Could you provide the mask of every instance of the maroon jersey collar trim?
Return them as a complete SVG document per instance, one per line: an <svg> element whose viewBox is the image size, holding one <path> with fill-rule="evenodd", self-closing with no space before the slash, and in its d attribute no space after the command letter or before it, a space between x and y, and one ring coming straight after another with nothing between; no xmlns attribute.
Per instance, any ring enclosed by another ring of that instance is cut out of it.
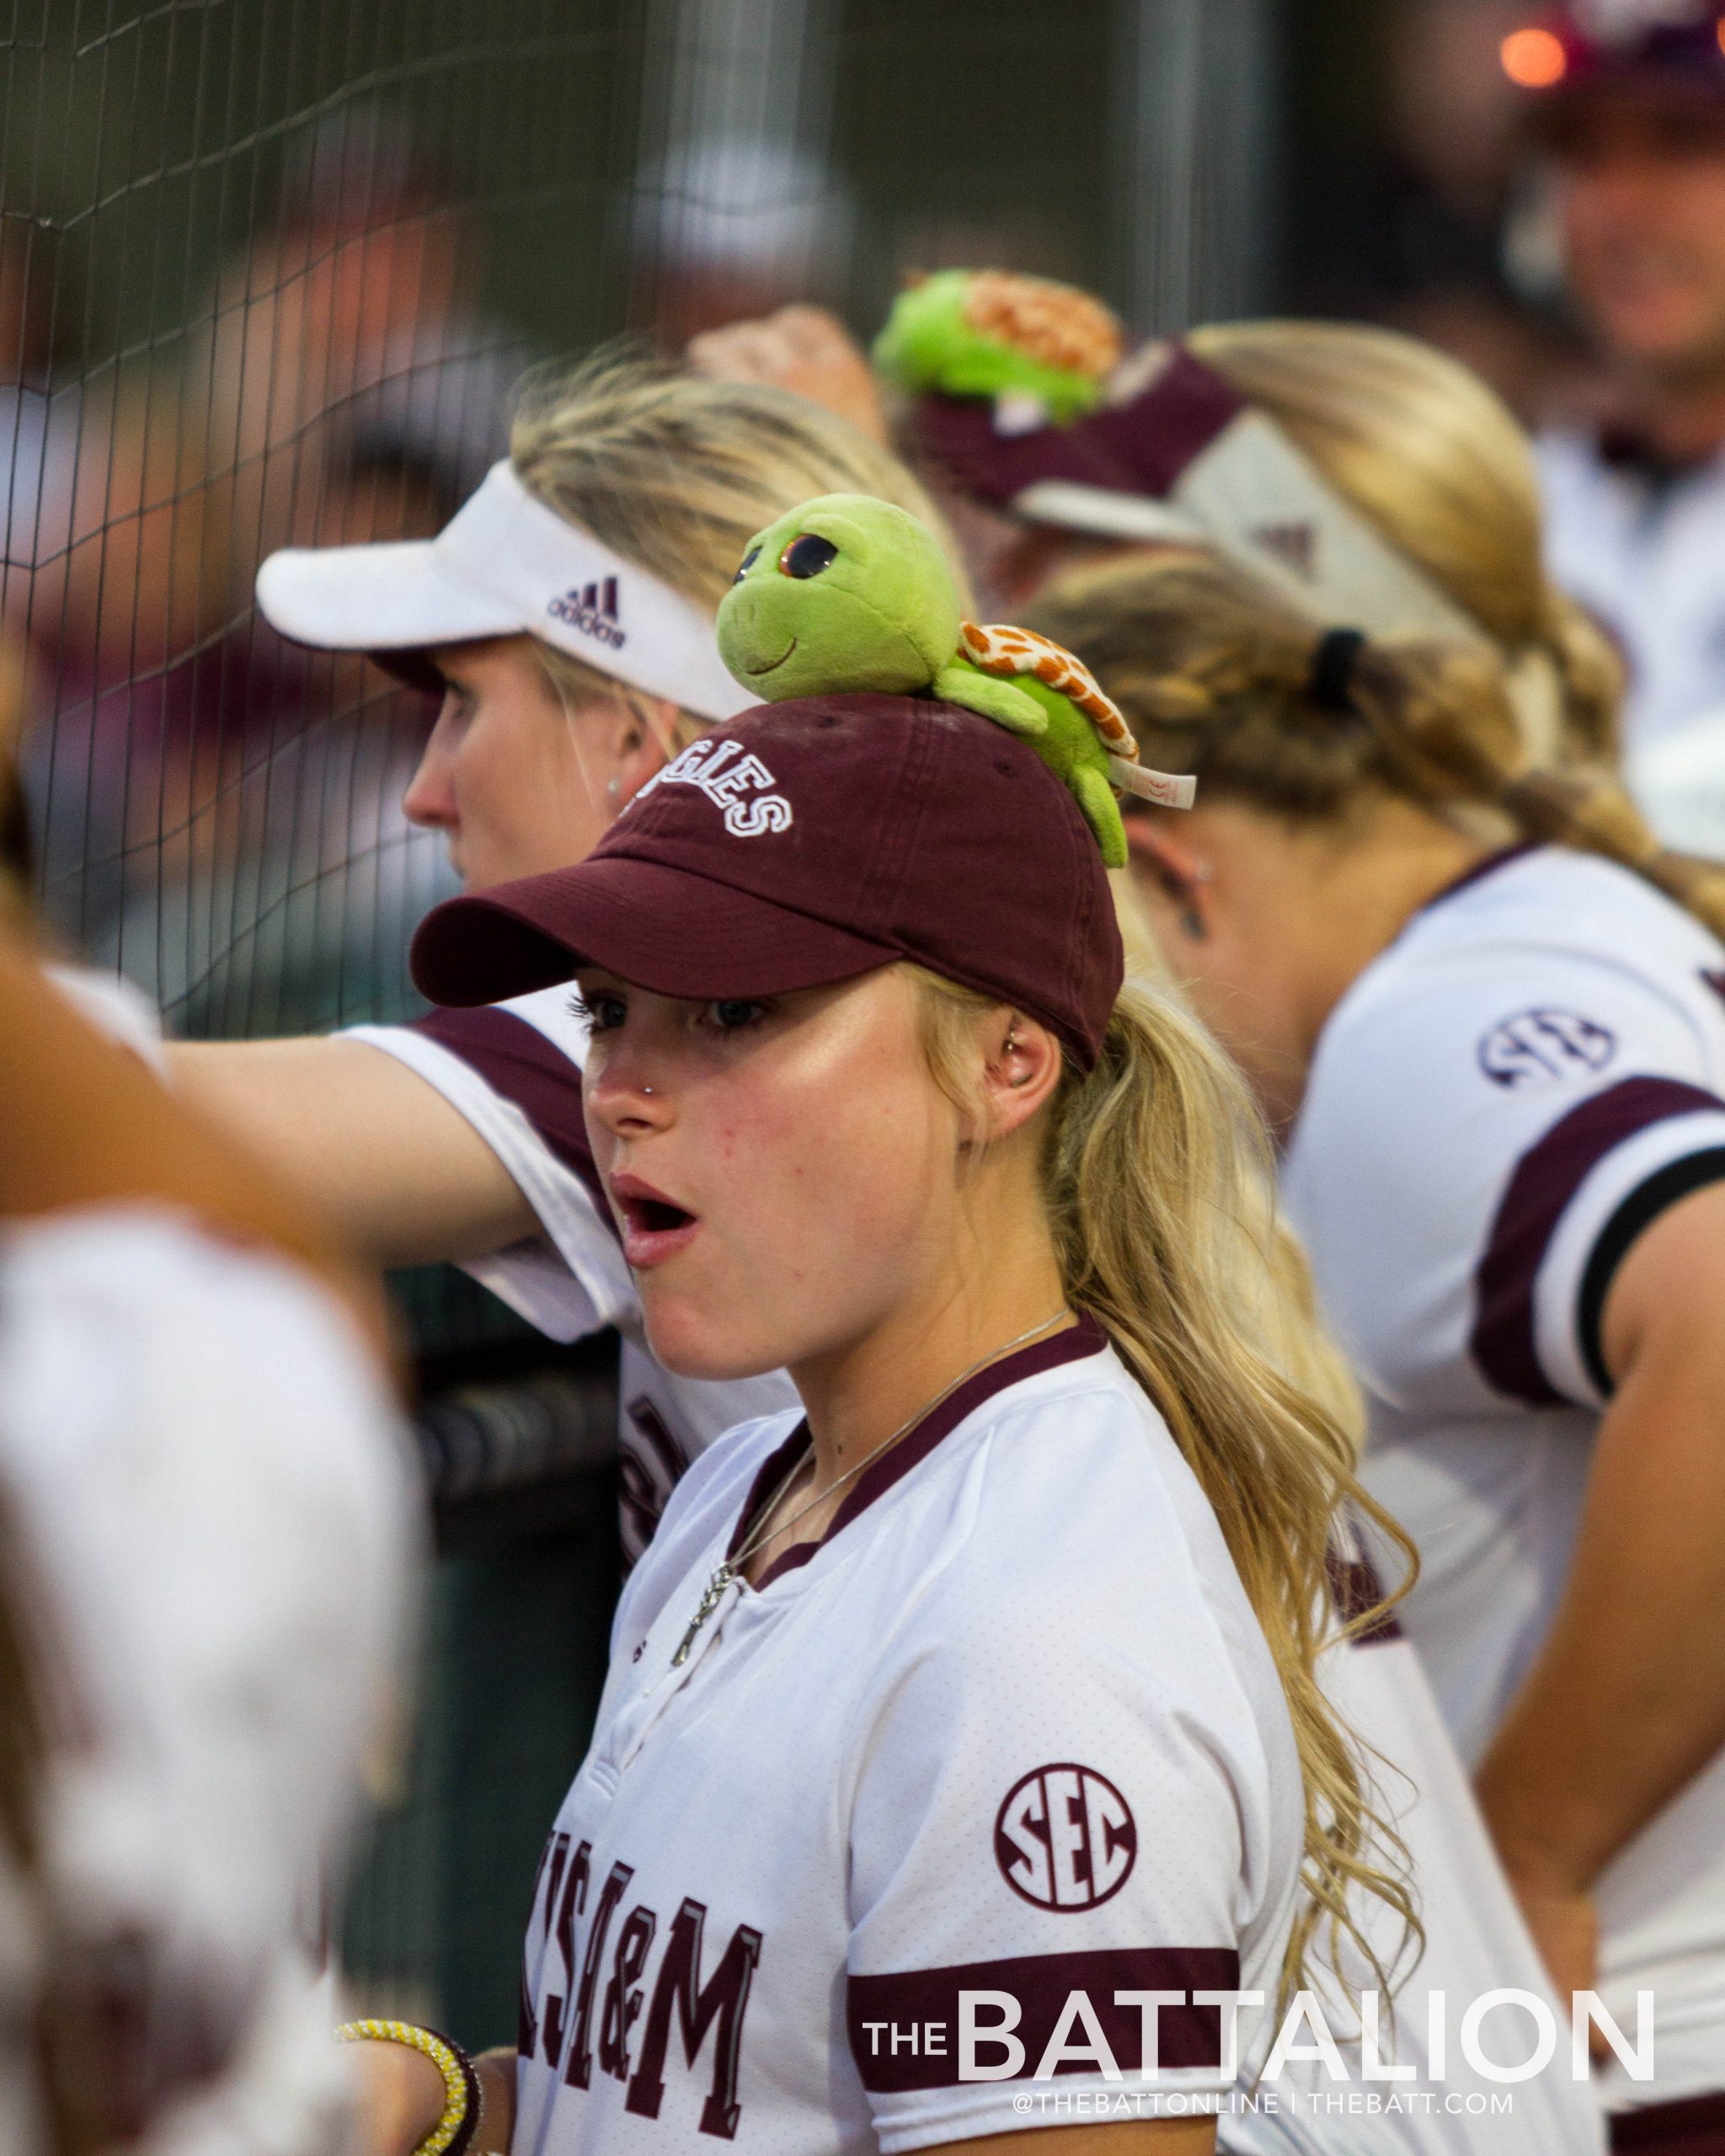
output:
<svg viewBox="0 0 1725 2156"><path fill-rule="evenodd" d="M1109 1345L1104 1329L1088 1313L1080 1313L1077 1325L1023 1348L980 1371L938 1404L899 1443L862 1474L819 1540L798 1544L772 1563L755 1583L757 1593L783 1575L806 1565L838 1534L932 1452L946 1436L988 1401L1030 1377L1093 1357ZM808 1448L808 1423L803 1419L762 1464L740 1512L727 1549L727 1558L734 1558L765 1502Z"/></svg>
<svg viewBox="0 0 1725 2156"><path fill-rule="evenodd" d="M1541 849L1540 842L1529 841L1506 846L1482 858L1442 887L1418 909L1413 917L1416 921L1474 885L1496 874L1498 871Z"/></svg>

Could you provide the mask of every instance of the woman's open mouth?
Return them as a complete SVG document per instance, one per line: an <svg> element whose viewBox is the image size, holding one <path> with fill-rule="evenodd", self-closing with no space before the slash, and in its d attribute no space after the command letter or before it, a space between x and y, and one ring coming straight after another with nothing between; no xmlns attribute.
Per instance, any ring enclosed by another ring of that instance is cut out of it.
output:
<svg viewBox="0 0 1725 2156"><path fill-rule="evenodd" d="M798 647L798 639L793 637L786 649L777 659L764 666L745 669L751 678L760 678L776 670L788 660Z"/></svg>
<svg viewBox="0 0 1725 2156"><path fill-rule="evenodd" d="M700 1225L697 1216L638 1177L626 1175L613 1179L611 1195L618 1216L623 1253L631 1268L640 1269L657 1265L687 1246Z"/></svg>

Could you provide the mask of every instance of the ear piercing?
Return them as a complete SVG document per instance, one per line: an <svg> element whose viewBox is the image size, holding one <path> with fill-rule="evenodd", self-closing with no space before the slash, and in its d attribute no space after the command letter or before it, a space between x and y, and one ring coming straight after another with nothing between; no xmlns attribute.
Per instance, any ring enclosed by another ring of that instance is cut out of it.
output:
<svg viewBox="0 0 1725 2156"><path fill-rule="evenodd" d="M614 810L621 805L622 788L620 776L613 776L606 781L606 791L607 800Z"/></svg>
<svg viewBox="0 0 1725 2156"><path fill-rule="evenodd" d="M1195 903L1190 896L1178 917L1180 929L1193 942L1204 941L1209 933ZM1190 886L1200 888L1212 880L1213 869L1209 863L1196 863L1189 873Z"/></svg>

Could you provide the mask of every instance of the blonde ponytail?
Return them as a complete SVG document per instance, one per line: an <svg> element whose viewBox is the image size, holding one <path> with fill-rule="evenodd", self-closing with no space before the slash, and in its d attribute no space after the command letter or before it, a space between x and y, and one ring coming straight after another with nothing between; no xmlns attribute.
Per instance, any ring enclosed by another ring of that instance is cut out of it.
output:
<svg viewBox="0 0 1725 2156"><path fill-rule="evenodd" d="M1080 656L1124 713L1148 760L1160 769L1196 773L1202 799L1236 798L1297 822L1339 822L1374 792L1394 794L1491 842L1546 841L1599 855L1638 873L1725 939L1725 873L1667 851L1649 830L1607 760L1583 756L1578 718L1542 759L1528 741L1503 661L1486 644L1411 633L1365 641L1353 658L1344 700L1322 702L1313 695L1314 666L1323 635L1249 576L1205 553L1131 558L1060 579L1039 596L1026 621ZM1566 628L1565 659L1580 681L1589 666L1588 632L1578 616ZM1603 697L1591 721L1602 739L1609 730Z"/></svg>
<svg viewBox="0 0 1725 2156"><path fill-rule="evenodd" d="M1324 1646L1375 1622L1380 1609L1343 1618L1332 1588L1329 1560L1339 1514L1355 1508L1413 1568L1412 1545L1354 1478L1354 1437L1288 1374L1287 1244L1278 1253L1263 1241L1269 1155L1263 1125L1232 1065L1172 997L1140 981L1122 989L1095 1070L1067 1072L1052 1111L1044 1177L1047 1207L1068 1300L1095 1317L1159 1410L1210 1503L1278 1668L1298 1744L1305 1796L1305 1897L1284 1967L1284 1993L1300 1988L1315 1936L1347 1935L1382 1979L1388 1979L1348 1904L1359 1890L1385 1900L1401 1917L1410 1945L1421 1933L1395 1835L1373 1811L1358 1746L1329 1706L1315 1671ZM930 1067L949 1097L969 1107L963 1074L985 997L916 969L922 989Z"/></svg>

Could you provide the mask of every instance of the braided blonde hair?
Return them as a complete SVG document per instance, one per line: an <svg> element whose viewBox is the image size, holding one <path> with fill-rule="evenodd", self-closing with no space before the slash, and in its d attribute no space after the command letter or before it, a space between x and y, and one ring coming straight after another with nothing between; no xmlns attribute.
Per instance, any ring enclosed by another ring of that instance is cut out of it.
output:
<svg viewBox="0 0 1725 2156"><path fill-rule="evenodd" d="M1370 1626L1381 1610L1342 1615L1328 1566L1338 1511L1356 1508L1413 1570L1412 1545L1354 1480L1355 1434L1290 1373L1290 1244L1267 1237L1269 1162L1265 1129L1235 1068L1172 994L1135 980L1120 991L1095 1070L1084 1075L1068 1065L1049 1117L1042 1186L1069 1304L1093 1315L1159 1410L1210 1503L1278 1669L1300 1757L1305 1809L1304 1895L1283 1967L1284 1998L1304 1986L1313 1939L1327 1931L1333 1968L1338 1934L1350 1937L1387 1989L1391 1977L1359 1927L1358 1895L1378 1897L1400 1915L1408 1945L1422 1935L1396 1834L1374 1811L1357 1745L1330 1706L1315 1673L1318 1656L1334 1638ZM969 1085L977 1023L996 1006L975 991L911 967L921 991L925 1048L937 1084L962 1108L980 1113ZM1355 1396L1342 1380L1337 1405L1351 1418ZM1317 1357L1310 1365L1330 1381L1335 1365Z"/></svg>
<svg viewBox="0 0 1725 2156"><path fill-rule="evenodd" d="M1314 661L1323 634L1245 573L1204 552L1139 557L1057 580L1028 611L1029 622L1079 655L1122 709L1147 759L1159 768L1197 774L1201 798L1231 798L1299 823L1338 822L1372 793L1395 795L1490 842L1550 841L1601 856L1639 873L1717 934L1725 937L1725 873L1665 850L1647 826L1610 765L1563 750L1542 761L1526 746L1509 694L1503 664L1486 645L1410 633L1369 640L1353 659L1345 708L1321 707L1311 694Z"/></svg>

